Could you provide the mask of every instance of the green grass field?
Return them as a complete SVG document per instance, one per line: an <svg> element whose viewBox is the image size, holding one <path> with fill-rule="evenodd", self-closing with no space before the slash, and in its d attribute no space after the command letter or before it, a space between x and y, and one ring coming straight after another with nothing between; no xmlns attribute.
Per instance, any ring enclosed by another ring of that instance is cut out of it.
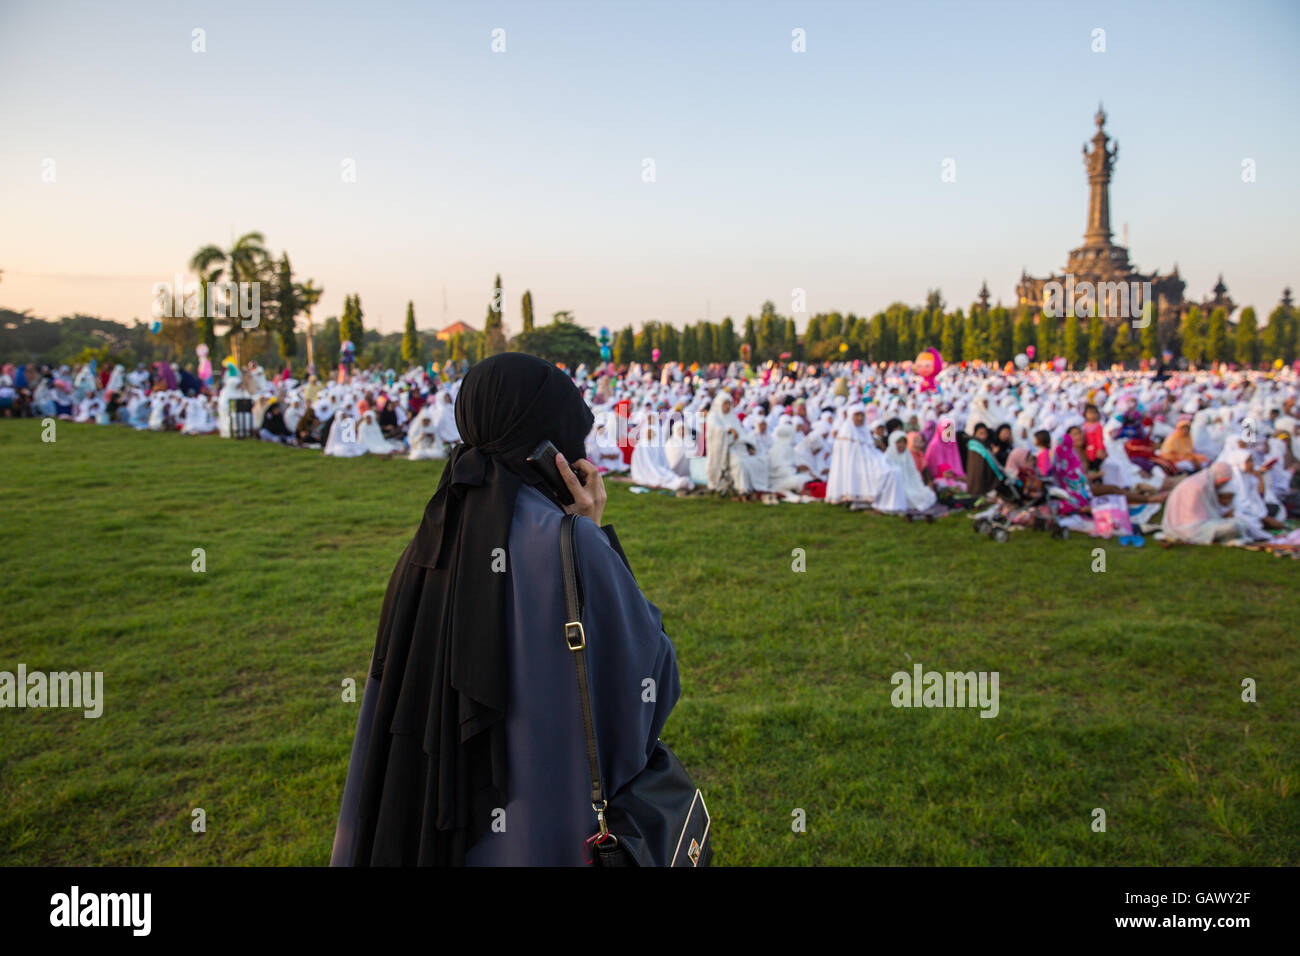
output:
<svg viewBox="0 0 1300 956"><path fill-rule="evenodd" d="M612 484L608 508L646 595L660 607L677 651L684 693L663 734L704 789L712 812L718 865L893 864L1300 864L1299 564L1233 549L1141 549L1022 532L1000 547L973 534L964 516L925 526L818 505L771 507L633 493ZM103 670L106 702L99 720L66 710L0 709L0 864L320 865L327 862L358 705L342 701L341 682L364 676L386 580L436 484L438 464L376 459L340 460L271 445L60 423L56 443L42 443L39 422L0 421L4 531L0 670ZM1000 672L1000 715L982 720L975 709L901 709L890 705L890 675L920 662L926 669ZM191 832L191 809L205 809L207 832ZM1241 681L1257 681L1258 703L1242 702ZM1091 571L1096 546L1106 546L1107 571ZM806 549L806 572L792 572L792 549ZM1106 833L1092 832L1093 808L1106 810ZM206 573L191 570L194 548L206 551ZM792 832L795 810L806 812L806 832Z"/></svg>

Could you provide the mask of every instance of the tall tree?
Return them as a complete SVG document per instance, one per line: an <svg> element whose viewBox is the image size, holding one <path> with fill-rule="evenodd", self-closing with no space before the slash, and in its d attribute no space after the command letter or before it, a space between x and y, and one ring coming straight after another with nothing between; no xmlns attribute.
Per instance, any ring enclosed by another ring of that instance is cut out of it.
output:
<svg viewBox="0 0 1300 956"><path fill-rule="evenodd" d="M1269 315L1268 322L1260 335L1262 359L1270 364L1279 359L1286 360L1289 341L1291 337L1289 325L1291 317L1284 305L1278 305Z"/></svg>
<svg viewBox="0 0 1300 956"><path fill-rule="evenodd" d="M404 330L401 348L401 358L408 368L421 364L420 343L414 315L413 301L408 301Z"/></svg>
<svg viewBox="0 0 1300 956"><path fill-rule="evenodd" d="M681 336L680 361L688 366L699 361L698 335L695 327L691 325L686 325Z"/></svg>
<svg viewBox="0 0 1300 956"><path fill-rule="evenodd" d="M339 333L341 341L351 341L359 360L364 337L363 313L358 293L345 297L345 304L344 313L340 320Z"/></svg>
<svg viewBox="0 0 1300 956"><path fill-rule="evenodd" d="M1202 364L1206 353L1206 335L1202 313L1198 306L1191 306L1184 315L1180 327L1180 334L1182 355L1190 364Z"/></svg>
<svg viewBox="0 0 1300 956"><path fill-rule="evenodd" d="M729 316L724 318L719 328L718 338L719 342L719 353L717 357L719 361L728 362L735 361L738 357L738 349L739 343L735 332L733 320Z"/></svg>
<svg viewBox="0 0 1300 956"><path fill-rule="evenodd" d="M1158 305L1153 300L1143 303L1143 313L1146 323L1141 330L1140 338L1141 348L1141 356L1146 359L1151 360L1158 358L1160 354L1159 331L1159 312Z"/></svg>
<svg viewBox="0 0 1300 956"><path fill-rule="evenodd" d="M624 366L634 360L635 336L630 325L620 331L615 338L613 350L613 360L616 365Z"/></svg>
<svg viewBox="0 0 1300 956"><path fill-rule="evenodd" d="M1062 349L1068 368L1075 369L1082 363L1084 355L1080 324L1080 320L1073 315L1067 314L1064 318L1064 325Z"/></svg>
<svg viewBox="0 0 1300 956"><path fill-rule="evenodd" d="M291 266L287 253L283 253L277 268L275 288L275 331L278 338L278 349L280 358L287 363L297 352L296 329L296 317L302 306L297 295L298 286L293 281Z"/></svg>
<svg viewBox="0 0 1300 956"><path fill-rule="evenodd" d="M961 362L961 332L960 309L956 312L948 313L943 317L940 350L947 362Z"/></svg>
<svg viewBox="0 0 1300 956"><path fill-rule="evenodd" d="M533 304L530 290L526 290L522 298L521 307L521 312L522 330L525 332L532 331L534 327Z"/></svg>
<svg viewBox="0 0 1300 956"><path fill-rule="evenodd" d="M1088 356L1089 362L1099 369L1107 367L1110 363L1110 357L1106 334L1106 328L1099 309L1094 306L1091 310L1088 326Z"/></svg>
<svg viewBox="0 0 1300 956"><path fill-rule="evenodd" d="M703 365L708 365L715 362L715 335L711 323L703 321L697 324L699 361Z"/></svg>
<svg viewBox="0 0 1300 956"><path fill-rule="evenodd" d="M680 360L680 341L678 333L672 325L664 325L661 330L658 346L661 350L661 362L675 362Z"/></svg>
<svg viewBox="0 0 1300 956"><path fill-rule="evenodd" d="M264 247L265 238L261 232L249 232L240 237L227 251L213 244L202 247L192 256L189 266L199 275L205 286L205 311L210 312L215 304L222 304L228 337L236 364L240 363L239 349L245 335L239 308L237 283L260 282L270 262L270 255ZM206 297L218 292L214 283L231 283L215 300Z"/></svg>
<svg viewBox="0 0 1300 956"><path fill-rule="evenodd" d="M1037 320L1035 333L1036 337L1036 352L1035 357L1037 361L1049 361L1057 355L1059 351L1058 319L1044 312L1040 312Z"/></svg>
<svg viewBox="0 0 1300 956"><path fill-rule="evenodd" d="M1235 358L1238 363L1247 367L1252 367L1258 363L1258 331L1256 314L1253 307L1248 307L1243 310L1238 322L1235 338Z"/></svg>
<svg viewBox="0 0 1300 956"><path fill-rule="evenodd" d="M484 357L506 351L506 339L503 320L503 290L499 273L495 278L493 295L488 307L484 327L484 338L483 351Z"/></svg>
<svg viewBox="0 0 1300 956"><path fill-rule="evenodd" d="M1229 341L1226 310L1221 306L1212 311L1208 322L1207 341L1207 349L1209 360L1216 362L1226 362L1232 359L1231 342Z"/></svg>
<svg viewBox="0 0 1300 956"><path fill-rule="evenodd" d="M306 340L308 368L310 373L315 373L313 329L311 314L313 309L318 303L323 292L322 288L316 286L312 278L306 282L296 286L297 296L307 320Z"/></svg>
<svg viewBox="0 0 1300 956"><path fill-rule="evenodd" d="M1035 344L1036 332L1033 313L1029 306L1025 305L1019 307L1014 325L1012 350L1016 354L1025 353L1029 345Z"/></svg>

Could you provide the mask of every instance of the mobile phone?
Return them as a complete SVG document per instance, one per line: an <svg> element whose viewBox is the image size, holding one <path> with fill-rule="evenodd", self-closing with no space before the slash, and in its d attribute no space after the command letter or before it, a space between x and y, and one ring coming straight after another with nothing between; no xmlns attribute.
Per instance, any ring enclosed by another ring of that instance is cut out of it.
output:
<svg viewBox="0 0 1300 956"><path fill-rule="evenodd" d="M555 463L556 456L560 453L550 440L544 439L525 460L532 466L555 493L562 504L567 505L572 504L574 500ZM578 475L580 481L582 476Z"/></svg>

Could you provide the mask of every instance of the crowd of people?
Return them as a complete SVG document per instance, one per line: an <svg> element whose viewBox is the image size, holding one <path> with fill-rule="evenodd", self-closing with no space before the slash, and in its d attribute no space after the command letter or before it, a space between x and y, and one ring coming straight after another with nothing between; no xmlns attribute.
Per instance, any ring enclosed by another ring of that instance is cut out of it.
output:
<svg viewBox="0 0 1300 956"><path fill-rule="evenodd" d="M687 367L675 363L571 370L596 418L587 442L587 457L605 473L643 488L684 495L712 493L771 504L820 501L865 510L931 518L984 506L1002 497L1052 503L1052 517L1063 526L1101 534L1103 508L1128 507L1135 523L1165 542L1246 544L1266 542L1293 551L1300 538L1287 522L1300 512L1300 373L1297 369L1152 372L1108 370L1073 372L1048 364L1018 368L979 365L946 366L931 349L914 363L805 363ZM449 362L405 371L342 369L328 380L294 378L288 367L271 377L253 361L240 368L228 359L217 377L161 362L151 367L4 367L0 374L0 413L229 437L253 437L342 457L377 455L440 460L460 439L453 405L466 364Z"/></svg>

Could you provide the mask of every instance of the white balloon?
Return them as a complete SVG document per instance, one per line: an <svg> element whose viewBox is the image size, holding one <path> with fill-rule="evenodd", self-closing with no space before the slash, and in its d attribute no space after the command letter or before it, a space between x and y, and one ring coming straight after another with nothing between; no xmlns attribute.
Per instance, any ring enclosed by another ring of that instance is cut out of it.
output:
<svg viewBox="0 0 1300 956"><path fill-rule="evenodd" d="M1021 369L1025 369L1029 363L1028 356L1024 353L1020 353L1015 356L1014 362L1017 368Z"/></svg>

